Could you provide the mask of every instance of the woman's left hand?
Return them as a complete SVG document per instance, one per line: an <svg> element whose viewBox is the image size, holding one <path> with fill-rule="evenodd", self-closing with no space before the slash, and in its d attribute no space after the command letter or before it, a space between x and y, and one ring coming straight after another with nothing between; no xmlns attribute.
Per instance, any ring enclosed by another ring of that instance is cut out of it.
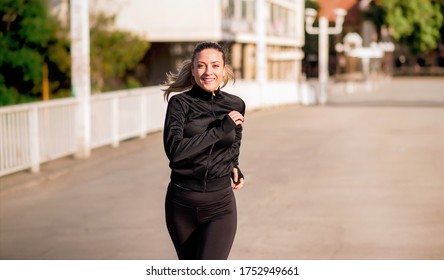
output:
<svg viewBox="0 0 444 280"><path fill-rule="evenodd" d="M236 125L242 125L244 121L244 118L242 114L237 111L231 111L228 115L233 121Z"/></svg>
<svg viewBox="0 0 444 280"><path fill-rule="evenodd" d="M233 168L233 179L234 183L232 184L232 188L235 190L237 190L243 187L244 185L244 179L242 178L239 179L239 175L238 170L237 168Z"/></svg>

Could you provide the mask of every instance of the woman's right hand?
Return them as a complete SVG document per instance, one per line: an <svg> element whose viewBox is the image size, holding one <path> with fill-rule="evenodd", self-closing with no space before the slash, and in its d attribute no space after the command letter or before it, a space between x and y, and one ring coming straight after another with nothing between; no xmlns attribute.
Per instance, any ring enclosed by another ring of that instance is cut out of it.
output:
<svg viewBox="0 0 444 280"><path fill-rule="evenodd" d="M244 118L242 114L237 111L232 111L228 114L235 123L236 125L240 125L243 124L244 120Z"/></svg>

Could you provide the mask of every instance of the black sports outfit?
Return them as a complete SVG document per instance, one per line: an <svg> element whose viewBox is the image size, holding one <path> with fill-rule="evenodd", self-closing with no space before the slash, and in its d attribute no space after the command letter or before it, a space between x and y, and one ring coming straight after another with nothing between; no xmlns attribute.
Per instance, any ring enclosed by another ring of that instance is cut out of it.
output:
<svg viewBox="0 0 444 280"><path fill-rule="evenodd" d="M239 149L242 136L242 126L235 123L227 113L235 110L245 115L245 103L238 97L219 90L210 93L195 85L191 90L171 97L169 101L164 128L164 146L167 157L170 161L171 175L171 181L168 187L165 205L167 227L178 255L179 259L227 259L235 236L237 219L235 198L231 186L231 175L234 167L239 169L239 178L243 177L238 166Z"/></svg>

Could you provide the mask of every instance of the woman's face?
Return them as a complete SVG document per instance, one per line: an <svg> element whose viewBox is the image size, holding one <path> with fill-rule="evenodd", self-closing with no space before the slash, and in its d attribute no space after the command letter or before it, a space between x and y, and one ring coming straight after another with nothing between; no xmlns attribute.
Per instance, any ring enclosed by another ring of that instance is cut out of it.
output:
<svg viewBox="0 0 444 280"><path fill-rule="evenodd" d="M225 73L225 67L222 54L220 51L213 49L209 48L203 50L197 54L193 62L193 66L192 73L194 77L196 83L203 89L208 92L212 92L218 89L223 80Z"/></svg>

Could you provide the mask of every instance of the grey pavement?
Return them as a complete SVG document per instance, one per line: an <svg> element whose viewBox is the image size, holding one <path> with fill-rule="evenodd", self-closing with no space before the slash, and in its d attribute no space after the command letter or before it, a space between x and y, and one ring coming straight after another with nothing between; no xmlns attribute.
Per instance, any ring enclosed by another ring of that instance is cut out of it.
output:
<svg viewBox="0 0 444 280"><path fill-rule="evenodd" d="M322 106L286 106L247 113L241 153L241 164L247 180L244 188L236 192L238 207L238 233L229 259L444 259L444 78L397 78L373 91L348 94L341 92L339 84L331 94L329 104ZM94 150L90 159L85 160L65 158L44 164L40 174L21 172L0 178L0 259L175 259L176 257L165 227L163 206L169 171L162 147L161 133L154 133L144 138L122 142L119 148L106 147Z"/></svg>

